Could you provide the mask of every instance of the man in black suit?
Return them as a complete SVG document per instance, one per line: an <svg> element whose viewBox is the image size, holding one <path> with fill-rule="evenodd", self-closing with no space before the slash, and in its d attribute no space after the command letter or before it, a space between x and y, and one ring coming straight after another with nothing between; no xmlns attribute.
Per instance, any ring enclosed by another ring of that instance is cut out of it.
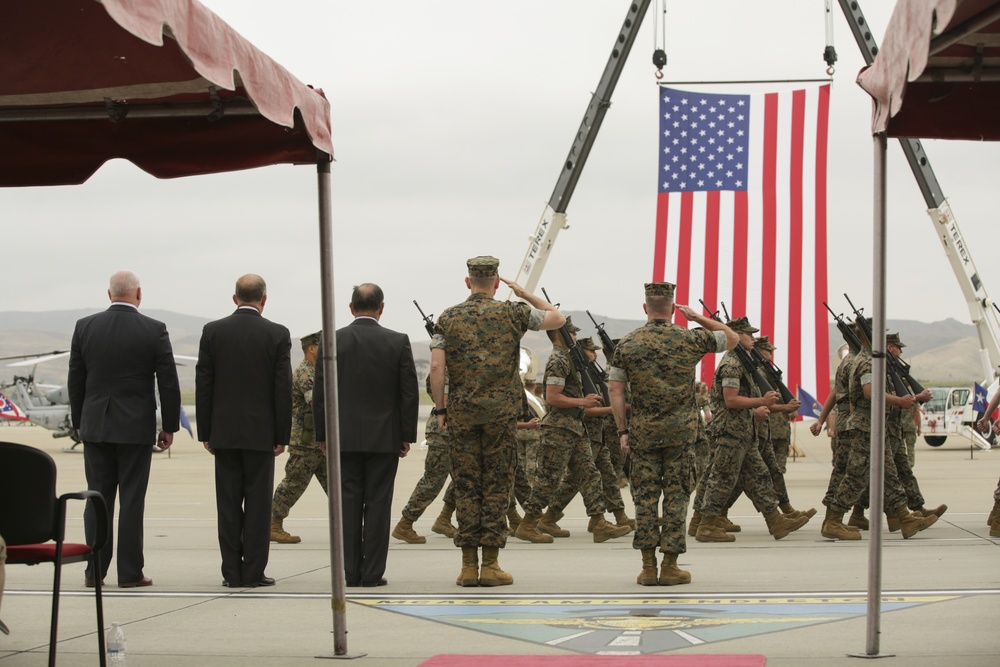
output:
<svg viewBox="0 0 1000 667"><path fill-rule="evenodd" d="M393 489L399 458L405 457L417 436L418 390L414 361L408 336L382 327L378 322L384 310L383 292L376 284L367 283L354 287L350 309L356 320L336 332L340 449L345 575L347 586L380 586L388 583L384 577L389 543ZM315 439L325 445L323 373L321 361L317 366L313 393L314 407Z"/></svg>
<svg viewBox="0 0 1000 667"><path fill-rule="evenodd" d="M85 471L89 489L102 493L113 520L116 494L120 494L120 503L117 569L119 586L123 588L149 586L153 581L143 575L143 516L154 442L162 449L168 449L180 425L181 398L173 353L165 324L137 312L142 296L139 278L131 271L120 271L111 276L108 294L112 304L107 310L78 320L72 339L68 378L72 422L84 444ZM86 540L91 543L96 533L95 511L89 502L84 514ZM102 581L106 576L113 553L113 540L110 536L100 555ZM156 431L156 386L160 395L162 428L158 435ZM94 586L96 576L92 561L86 568L85 585Z"/></svg>
<svg viewBox="0 0 1000 667"><path fill-rule="evenodd" d="M290 439L292 408L292 387L289 330L260 316L267 299L265 282L260 276L249 274L238 279L233 300L238 308L231 316L204 325L196 371L196 401L198 438L215 458L215 470L219 544L222 556L223 586L250 587L275 585L274 579L264 575L269 555L271 508L274 473L274 458L282 453Z"/></svg>

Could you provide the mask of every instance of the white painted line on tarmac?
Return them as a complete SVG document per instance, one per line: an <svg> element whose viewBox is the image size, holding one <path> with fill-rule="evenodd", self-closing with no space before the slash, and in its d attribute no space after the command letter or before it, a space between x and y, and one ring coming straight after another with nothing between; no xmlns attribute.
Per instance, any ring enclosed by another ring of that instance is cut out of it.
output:
<svg viewBox="0 0 1000 667"><path fill-rule="evenodd" d="M556 646L562 643L588 635L594 632L591 630L586 631L563 637L562 637L545 642L548 645Z"/></svg>
<svg viewBox="0 0 1000 667"><path fill-rule="evenodd" d="M706 642L702 640L681 630L674 630L675 634L687 641L691 644L694 645L704 644Z"/></svg>

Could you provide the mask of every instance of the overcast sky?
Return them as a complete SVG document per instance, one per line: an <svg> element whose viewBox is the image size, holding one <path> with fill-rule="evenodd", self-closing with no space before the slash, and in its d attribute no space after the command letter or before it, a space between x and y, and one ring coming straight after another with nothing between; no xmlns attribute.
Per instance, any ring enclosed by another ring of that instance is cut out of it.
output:
<svg viewBox="0 0 1000 667"><path fill-rule="evenodd" d="M285 0L279 3L209 0L204 3L304 82L322 88L331 102L335 161L332 173L337 326L348 323L351 285L375 281L386 290L385 325L426 339L413 299L434 315L465 297L465 259L483 253L501 258L501 275L514 278L624 18L628 0L397 1ZM131 268L143 279L144 306L215 318L230 313L233 283L241 273L258 272L269 282L266 315L300 336L321 326L315 168L286 166L164 182L116 160L79 187L0 189L4 230L4 274L8 282L1 310L46 310L106 306L107 279L116 269ZM566 308L623 318L641 318L642 283L651 278L657 167L657 88L651 58L659 15L650 9L568 211L570 228L560 234L540 284ZM815 78L825 76L823 0L668 0L666 20L667 82ZM829 174L830 296L837 302L846 290L858 304L871 304L872 210L870 100L853 81L863 63L837 5L834 40L840 58L833 84ZM933 321L951 316L966 323L970 316L903 155L894 141L890 151L889 317ZM1000 269L996 265L996 187L1000 145L929 141L924 146L989 291L1000 294ZM861 4L876 36L884 32L892 2L867 0ZM745 92L747 87L711 86L713 92Z"/></svg>

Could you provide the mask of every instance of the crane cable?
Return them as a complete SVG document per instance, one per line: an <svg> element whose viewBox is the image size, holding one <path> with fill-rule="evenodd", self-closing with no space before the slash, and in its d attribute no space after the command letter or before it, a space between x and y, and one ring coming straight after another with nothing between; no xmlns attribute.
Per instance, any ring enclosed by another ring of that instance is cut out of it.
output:
<svg viewBox="0 0 1000 667"><path fill-rule="evenodd" d="M654 50L652 61L656 68L655 77L662 80L663 76L662 68L667 64L667 56L664 48L666 24L666 0L656 0L655 5L655 11L659 12L661 16L661 20L658 25L654 20Z"/></svg>

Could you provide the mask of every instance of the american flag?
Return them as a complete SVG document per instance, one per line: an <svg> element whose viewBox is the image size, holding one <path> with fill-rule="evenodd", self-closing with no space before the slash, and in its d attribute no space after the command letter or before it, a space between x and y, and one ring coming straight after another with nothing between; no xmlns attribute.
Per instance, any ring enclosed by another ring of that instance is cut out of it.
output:
<svg viewBox="0 0 1000 667"><path fill-rule="evenodd" d="M27 416L11 401L4 395L0 392L0 418L18 421L23 421L27 420Z"/></svg>
<svg viewBox="0 0 1000 667"><path fill-rule="evenodd" d="M775 363L784 370L787 387L812 387L823 401L829 389L828 319L823 303L827 297L826 218L826 164L830 85L801 90L742 95L701 93L660 87L660 150L653 278L677 283L675 301L699 309L699 297L716 310L723 301L732 317L745 316L776 344ZM711 383L716 361L711 354L702 362L701 380ZM678 314L679 325L686 321Z"/></svg>

